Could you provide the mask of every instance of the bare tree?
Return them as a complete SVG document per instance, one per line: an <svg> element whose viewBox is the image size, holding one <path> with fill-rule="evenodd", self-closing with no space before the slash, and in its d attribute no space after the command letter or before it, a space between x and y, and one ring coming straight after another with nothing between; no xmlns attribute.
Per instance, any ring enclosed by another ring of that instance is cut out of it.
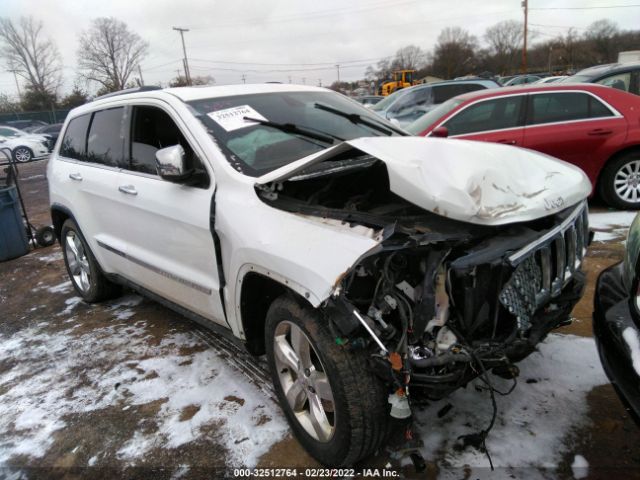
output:
<svg viewBox="0 0 640 480"><path fill-rule="evenodd" d="M434 52L433 63L433 70L435 74L444 78L453 78L474 70L476 51L477 39L467 31L459 27L447 27L440 32Z"/></svg>
<svg viewBox="0 0 640 480"><path fill-rule="evenodd" d="M125 23L114 18L95 18L90 29L82 33L79 39L78 62L82 77L100 84L103 91L116 91L125 88L130 77L147 53L148 45L141 37L129 29Z"/></svg>
<svg viewBox="0 0 640 480"><path fill-rule="evenodd" d="M498 69L503 74L511 71L517 68L517 59L522 47L523 39L523 24L514 20L506 20L498 23L487 29L484 37L489 46L489 53L493 55Z"/></svg>
<svg viewBox="0 0 640 480"><path fill-rule="evenodd" d="M615 23L607 19L602 19L592 23L587 29L584 36L588 40L595 55L594 61L602 63L607 62L612 62L616 60L617 48L617 38L619 30Z"/></svg>
<svg viewBox="0 0 640 480"><path fill-rule="evenodd" d="M422 67L425 61L425 54L420 47L413 45L408 45L398 50L392 63L393 69L411 69L416 70Z"/></svg>
<svg viewBox="0 0 640 480"><path fill-rule="evenodd" d="M61 69L59 52L52 39L44 37L43 24L31 17L22 17L17 24L6 18L0 18L0 39L2 43L0 50L0 56L4 59L7 68L26 80L28 90L41 97L55 97L56 91L60 84L61 79L60 75Z"/></svg>

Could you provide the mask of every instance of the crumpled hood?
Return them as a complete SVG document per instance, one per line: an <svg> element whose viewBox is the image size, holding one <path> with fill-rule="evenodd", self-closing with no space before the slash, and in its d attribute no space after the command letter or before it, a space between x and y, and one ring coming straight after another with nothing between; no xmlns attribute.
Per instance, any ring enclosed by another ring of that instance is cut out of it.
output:
<svg viewBox="0 0 640 480"><path fill-rule="evenodd" d="M582 170L572 165L544 154L525 149L485 142L417 137L371 137L347 141L287 165L257 179L259 185L288 179L311 165L331 158L352 148L373 156L384 162L388 172L391 191L406 200L433 213L457 220L483 225L499 225L533 220L556 213L587 198L591 190L591 183Z"/></svg>

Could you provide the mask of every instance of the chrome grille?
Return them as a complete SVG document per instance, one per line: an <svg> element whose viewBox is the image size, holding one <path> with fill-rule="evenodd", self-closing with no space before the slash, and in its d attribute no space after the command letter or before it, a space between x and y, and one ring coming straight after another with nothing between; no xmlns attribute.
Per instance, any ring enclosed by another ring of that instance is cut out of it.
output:
<svg viewBox="0 0 640 480"><path fill-rule="evenodd" d="M531 327L531 318L538 309L553 298L558 296L564 287L572 278L576 270L580 268L585 255L589 237L588 226L588 210L586 202L577 207L559 226L553 229L534 242L508 257L508 261L516 269L502 290L499 297L501 304L516 317L519 329L525 331Z"/></svg>

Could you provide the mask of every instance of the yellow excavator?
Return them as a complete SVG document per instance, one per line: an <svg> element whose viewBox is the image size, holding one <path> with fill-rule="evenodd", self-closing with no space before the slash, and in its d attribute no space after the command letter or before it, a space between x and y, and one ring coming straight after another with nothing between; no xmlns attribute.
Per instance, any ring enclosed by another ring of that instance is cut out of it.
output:
<svg viewBox="0 0 640 480"><path fill-rule="evenodd" d="M416 70L398 70L393 72L393 81L386 82L382 84L379 90L379 95L386 96L400 89L408 87L421 83L413 78Z"/></svg>

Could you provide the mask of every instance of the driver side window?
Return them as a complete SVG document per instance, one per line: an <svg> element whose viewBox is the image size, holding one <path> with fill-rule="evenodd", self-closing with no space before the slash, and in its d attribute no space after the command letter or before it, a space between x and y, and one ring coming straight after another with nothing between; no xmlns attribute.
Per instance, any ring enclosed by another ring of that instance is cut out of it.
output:
<svg viewBox="0 0 640 480"><path fill-rule="evenodd" d="M178 144L184 148L188 162L193 162L194 153L190 146L175 123L168 114L159 108L148 106L134 106L131 131L130 170L156 175L156 163L155 154L159 149Z"/></svg>

